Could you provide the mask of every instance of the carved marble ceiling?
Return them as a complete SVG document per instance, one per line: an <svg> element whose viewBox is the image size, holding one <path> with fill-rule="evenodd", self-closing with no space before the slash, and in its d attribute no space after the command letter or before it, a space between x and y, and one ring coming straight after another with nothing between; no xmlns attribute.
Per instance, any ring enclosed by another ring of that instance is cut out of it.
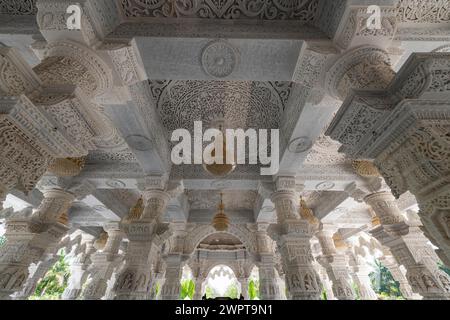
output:
<svg viewBox="0 0 450 320"><path fill-rule="evenodd" d="M0 2L0 13L4 13L12 15L35 15L37 12L36 4L36 0L3 0L1 1Z"/></svg>
<svg viewBox="0 0 450 320"><path fill-rule="evenodd" d="M278 128L281 114L290 95L292 84L287 82L214 81L189 81L149 81L151 92L163 124L169 132L181 128L192 130L194 121L202 121L206 123L222 117L227 122L227 128Z"/></svg>
<svg viewBox="0 0 450 320"><path fill-rule="evenodd" d="M228 20L233 19L287 20L291 20L299 22L312 24L318 20L325 7L331 5L332 10L327 11L335 13L344 1L338 0L262 0L258 1L248 0L167 0L107 0L118 2L124 19L131 20L146 18L185 18L218 19ZM426 23L450 22L450 0L399 0L397 6L398 10L397 17L399 22ZM35 15L37 11L36 6L37 0L2 0L0 4L0 12L12 15Z"/></svg>

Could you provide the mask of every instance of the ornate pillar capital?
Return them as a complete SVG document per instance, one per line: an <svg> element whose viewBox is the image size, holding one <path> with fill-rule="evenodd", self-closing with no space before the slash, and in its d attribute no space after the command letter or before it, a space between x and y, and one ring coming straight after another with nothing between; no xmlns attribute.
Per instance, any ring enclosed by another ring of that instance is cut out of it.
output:
<svg viewBox="0 0 450 320"><path fill-rule="evenodd" d="M37 90L41 89L42 84L39 78L29 67L27 63L21 56L17 49L10 47L0 47L0 67L2 71L0 75L0 96L17 96L21 94L30 94Z"/></svg>
<svg viewBox="0 0 450 320"><path fill-rule="evenodd" d="M332 67L328 70L325 81L325 86L329 94L339 100L345 100L352 90L384 89L389 85L394 78L395 74L391 67L390 59L387 53L383 50L377 47L363 46L347 52L340 56Z"/></svg>
<svg viewBox="0 0 450 320"><path fill-rule="evenodd" d="M77 42L68 40L64 40L48 43L43 50L43 61L33 69L44 85L50 87L54 86L59 87L62 85L70 85L79 87L86 96L90 98L100 96L108 92L113 86L113 76L111 68L99 54L87 47Z"/></svg>
<svg viewBox="0 0 450 320"><path fill-rule="evenodd" d="M376 215L379 219L382 225L391 225L404 222L404 218L400 210L397 205L396 200L392 193L388 191L383 191L379 192L373 193L364 197L364 201L372 208Z"/></svg>
<svg viewBox="0 0 450 320"><path fill-rule="evenodd" d="M283 190L274 192L271 196L271 201L274 203L276 211L278 223L282 224L287 220L294 220L299 218L298 208L299 196L295 191L291 190Z"/></svg>
<svg viewBox="0 0 450 320"><path fill-rule="evenodd" d="M50 222L50 223L58 221L62 214L67 214L67 213L75 197L72 193L63 190L57 189L53 189L51 190L47 190L43 192L44 198L34 214L33 213L33 217L39 218L39 222Z"/></svg>

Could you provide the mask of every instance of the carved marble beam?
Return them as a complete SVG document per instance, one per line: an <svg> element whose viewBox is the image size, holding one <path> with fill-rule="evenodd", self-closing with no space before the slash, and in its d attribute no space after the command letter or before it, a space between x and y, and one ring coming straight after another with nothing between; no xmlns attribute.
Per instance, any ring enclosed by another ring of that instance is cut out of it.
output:
<svg viewBox="0 0 450 320"><path fill-rule="evenodd" d="M170 152L168 144L167 132L160 121L155 106L152 102L147 82L140 82L129 86L132 100L125 105L112 105L108 106L106 111L122 135L139 162L145 174L163 174L169 172L172 163L170 159Z"/></svg>

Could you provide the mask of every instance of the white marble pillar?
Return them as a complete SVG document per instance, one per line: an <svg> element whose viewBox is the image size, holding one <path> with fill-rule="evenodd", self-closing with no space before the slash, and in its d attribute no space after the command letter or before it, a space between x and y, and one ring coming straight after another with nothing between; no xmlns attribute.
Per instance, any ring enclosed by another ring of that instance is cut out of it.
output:
<svg viewBox="0 0 450 320"><path fill-rule="evenodd" d="M329 278L326 270L319 262L315 261L314 264L316 271L320 277L323 288L324 289L326 294L327 300L337 300L334 295L331 281Z"/></svg>
<svg viewBox="0 0 450 320"><path fill-rule="evenodd" d="M291 177L279 177L277 181L277 190L271 197L276 209L277 219L277 224L274 229L274 235L277 239L277 243L283 262L283 270L285 271L286 283L291 299L295 300L312 299L319 300L322 286L319 277L315 271L312 263L314 259L312 255L310 240L314 233L315 226L310 223L306 218L300 217L298 204L299 202L299 196L295 189L295 179Z"/></svg>
<svg viewBox="0 0 450 320"><path fill-rule="evenodd" d="M13 296L13 299L18 300L25 300L32 295L33 295L39 282L52 267L58 260L60 256L53 254L47 254L42 258L44 259L34 266L34 264L29 267L29 272L30 274L23 288L20 292L16 292Z"/></svg>
<svg viewBox="0 0 450 320"><path fill-rule="evenodd" d="M373 160L374 164L389 186L396 199L408 191L414 195L420 208L419 214L423 223L425 235L438 248L436 252L446 265L450 265L450 189L448 181L448 174L450 166L450 154L448 146L448 123L450 119L450 110L448 103L450 96L446 81L441 81L439 76L450 74L450 52L415 53L411 55L389 85L389 91L382 85L391 77L387 67L371 67L373 57L383 55L387 66L389 59L389 55L376 48L361 48L350 53L335 65L328 73L328 84L347 98L325 133L342 144L340 151L355 159ZM426 271L420 266L413 271L410 266L408 277L413 284L413 290L417 290L424 294L424 298L449 297L450 284L446 275ZM350 78L364 81L374 79L380 90L360 90L350 95L340 88L351 82ZM377 79L372 77L381 70L386 77ZM356 68L352 68L358 61L363 62ZM355 71L347 75L347 69Z"/></svg>
<svg viewBox="0 0 450 320"><path fill-rule="evenodd" d="M56 246L69 229L66 225L58 221L61 215L66 213L70 206L74 198L73 194L60 190L51 190L44 192L44 197L38 209L31 215L26 216L20 215L14 215L6 221L6 231L5 235L8 240L6 244L0 248L0 299L10 299L12 294L23 289L23 286L29 275L29 266L33 263L39 263L42 259L44 253L50 251L52 247Z"/></svg>
<svg viewBox="0 0 450 320"><path fill-rule="evenodd" d="M162 190L165 184L162 178L148 178L149 187L143 192L145 207L143 212L124 221L122 224L124 231L129 240L128 248L125 258L126 265L124 269L118 277L115 287L115 299L122 300L143 300L149 297L151 279L150 268L152 257L158 253L163 242L170 236L171 232L167 224L161 223L162 216L165 212L170 195Z"/></svg>
<svg viewBox="0 0 450 320"><path fill-rule="evenodd" d="M322 226L322 229L317 232L316 235L320 243L322 250L322 255L318 257L318 261L325 269L329 278L332 283L333 296L339 300L355 300L355 295L351 283L351 278L349 274L349 270L348 261L346 255L336 249L333 237L336 230L331 226Z"/></svg>
<svg viewBox="0 0 450 320"><path fill-rule="evenodd" d="M386 255L379 258L379 260L382 264L384 266L388 269L392 276L394 280L398 282L400 291L403 297L408 300L421 300L423 297L418 294L413 292L412 288L409 282L404 273L393 256L386 256Z"/></svg>
<svg viewBox="0 0 450 320"><path fill-rule="evenodd" d="M121 251L121 260L120 262L113 272L112 276L110 278L107 283L107 287L105 295L103 299L104 300L114 300L115 298L115 292L114 287L116 283L118 276L123 270L124 269L126 264L125 265L124 257L125 253ZM125 250L126 252L126 247Z"/></svg>
<svg viewBox="0 0 450 320"><path fill-rule="evenodd" d="M64 291L62 295L62 300L74 300L78 299L81 293L84 284L87 279L88 275L88 268L91 262L90 257L95 251L94 243L95 239L94 236L87 234L83 234L82 239L79 245L81 250L81 252L70 260L71 263L70 268L70 277L68 281L68 286Z"/></svg>
<svg viewBox="0 0 450 320"><path fill-rule="evenodd" d="M180 299L180 285L182 273L182 259L181 255L177 254L170 254L165 257L166 270L165 273L165 280L163 285L161 289L161 300L176 300Z"/></svg>
<svg viewBox="0 0 450 320"><path fill-rule="evenodd" d="M249 300L249 290L248 292L249 285L249 281L247 277L241 277L237 279L240 289L240 293L244 298L244 300Z"/></svg>
<svg viewBox="0 0 450 320"><path fill-rule="evenodd" d="M281 300L280 289L276 280L277 280L275 272L275 254L273 248L272 241L269 237L267 233L268 224L258 224L258 230L256 233L256 237L258 246L259 260L258 266L259 274L259 281L260 295L262 300Z"/></svg>
<svg viewBox="0 0 450 320"><path fill-rule="evenodd" d="M363 257L359 256L348 250L347 254L349 258L350 274L355 284L358 288L361 301L362 300L378 300L378 296L373 289L369 275L372 270Z"/></svg>
<svg viewBox="0 0 450 320"><path fill-rule="evenodd" d="M92 264L89 270L91 274L91 279L87 285L83 293L84 300L100 300L106 293L108 285L108 282L117 266L121 263L121 258L118 253L121 242L123 238L123 233L120 229L119 222L110 222L105 225L104 230L108 233L108 238L104 248L100 251L92 255L91 260L92 260Z"/></svg>
<svg viewBox="0 0 450 320"><path fill-rule="evenodd" d="M195 279L195 293L193 299L194 300L202 300L203 293L204 291L203 287L204 287L205 278L200 276Z"/></svg>
<svg viewBox="0 0 450 320"><path fill-rule="evenodd" d="M4 209L3 207L3 203L6 199L8 192L8 190L0 184L0 211Z"/></svg>
<svg viewBox="0 0 450 320"><path fill-rule="evenodd" d="M406 223L404 218L396 203L394 196L389 191L383 191L368 195L364 198L365 202L371 206L380 221L380 225L373 228L370 232L381 244L389 248L399 265L403 265L407 271L406 276L414 292L418 293L425 299L450 299L450 277L444 272L438 268L438 263L439 259L418 226L411 226Z"/></svg>

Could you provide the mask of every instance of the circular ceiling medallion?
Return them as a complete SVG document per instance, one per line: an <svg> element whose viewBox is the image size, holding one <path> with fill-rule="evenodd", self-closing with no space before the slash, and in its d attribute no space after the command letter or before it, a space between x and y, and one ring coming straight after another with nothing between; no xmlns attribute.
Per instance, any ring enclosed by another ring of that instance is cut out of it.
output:
<svg viewBox="0 0 450 320"><path fill-rule="evenodd" d="M125 183L119 180L115 179L111 179L111 180L106 181L106 185L112 188L123 188L127 185Z"/></svg>
<svg viewBox="0 0 450 320"><path fill-rule="evenodd" d="M236 51L229 43L225 41L219 40L220 41L215 41L207 45L203 51L201 61L204 71L209 75L218 78L222 78L230 75L234 70L237 63L237 58Z"/></svg>
<svg viewBox="0 0 450 320"><path fill-rule="evenodd" d="M310 138L306 137L299 137L290 141L289 145L288 150L293 153L300 153L304 152L308 150L312 147L312 142Z"/></svg>
<svg viewBox="0 0 450 320"><path fill-rule="evenodd" d="M326 182L322 182L316 185L316 190L322 191L325 190L329 190L335 187L335 183L328 181L324 181Z"/></svg>
<svg viewBox="0 0 450 320"><path fill-rule="evenodd" d="M152 141L146 137L141 135L130 135L125 139L130 148L140 151L147 151L152 149L153 148Z"/></svg>

